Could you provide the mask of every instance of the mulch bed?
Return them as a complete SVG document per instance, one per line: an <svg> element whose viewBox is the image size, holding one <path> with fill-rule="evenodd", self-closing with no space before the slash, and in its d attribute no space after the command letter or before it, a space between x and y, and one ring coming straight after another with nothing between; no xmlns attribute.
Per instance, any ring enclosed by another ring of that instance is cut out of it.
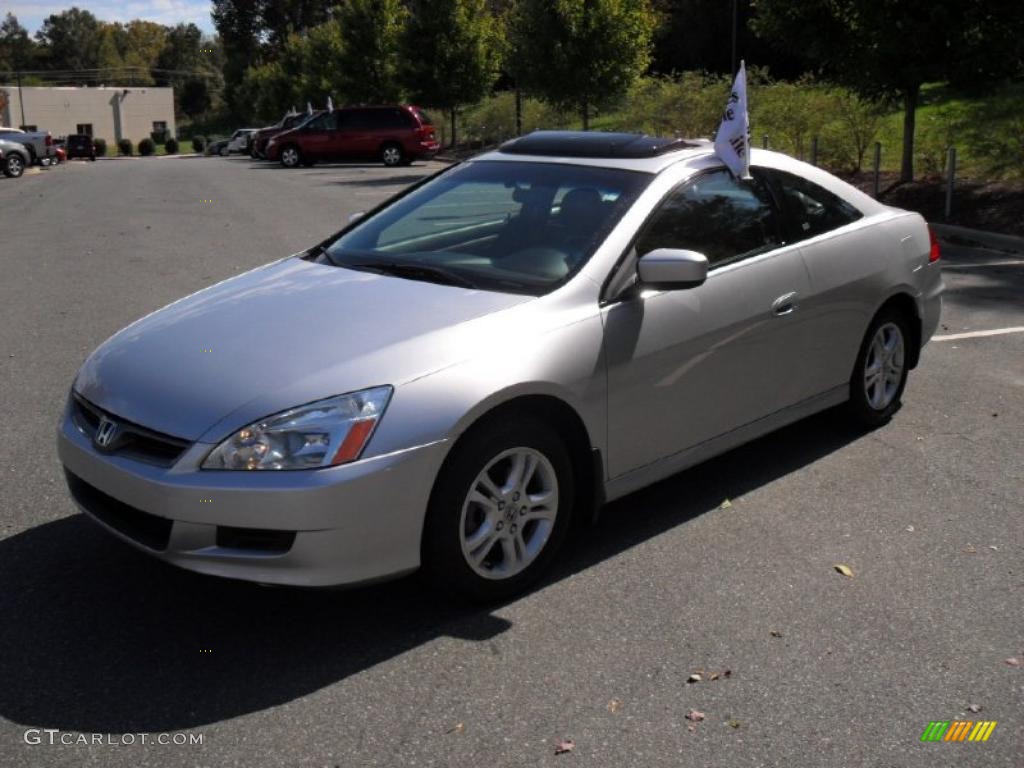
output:
<svg viewBox="0 0 1024 768"><path fill-rule="evenodd" d="M896 173L881 175L879 199L886 204L919 212L929 221L940 222L1009 235L1024 236L1024 182L1014 181L984 182L971 179L960 179L955 183L951 218L944 220L946 188L944 179L935 177L918 180L908 183L900 183ZM873 177L870 172L844 176L845 180L871 195L873 187Z"/></svg>

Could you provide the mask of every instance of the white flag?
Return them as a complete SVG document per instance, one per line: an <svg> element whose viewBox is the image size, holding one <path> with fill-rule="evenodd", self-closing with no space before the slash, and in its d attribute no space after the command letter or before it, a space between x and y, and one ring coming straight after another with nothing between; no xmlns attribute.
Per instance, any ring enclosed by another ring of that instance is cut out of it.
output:
<svg viewBox="0 0 1024 768"><path fill-rule="evenodd" d="M332 98L329 95L327 98L326 107L327 111L333 111L334 109Z"/></svg>
<svg viewBox="0 0 1024 768"><path fill-rule="evenodd" d="M749 152L750 148L749 133L749 119L747 105L745 65L742 61L735 79L732 90L714 141L715 152L737 178L751 179L749 169Z"/></svg>

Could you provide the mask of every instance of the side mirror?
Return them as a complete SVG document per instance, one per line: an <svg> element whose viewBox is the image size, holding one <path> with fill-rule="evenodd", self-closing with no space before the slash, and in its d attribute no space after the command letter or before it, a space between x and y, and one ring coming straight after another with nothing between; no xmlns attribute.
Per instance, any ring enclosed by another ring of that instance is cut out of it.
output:
<svg viewBox="0 0 1024 768"><path fill-rule="evenodd" d="M675 290L695 287L705 283L709 264L705 255L695 251L681 249L659 248L644 254L638 261L638 275L643 286L661 290Z"/></svg>
<svg viewBox="0 0 1024 768"><path fill-rule="evenodd" d="M365 216L365 212L359 211L361 212L356 212L349 215L347 221L348 224L352 224L359 220Z"/></svg>

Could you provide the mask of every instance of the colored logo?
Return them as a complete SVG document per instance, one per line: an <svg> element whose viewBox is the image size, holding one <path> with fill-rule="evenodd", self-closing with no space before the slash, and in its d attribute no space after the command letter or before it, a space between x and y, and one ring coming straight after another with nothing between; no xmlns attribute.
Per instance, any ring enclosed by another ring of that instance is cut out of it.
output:
<svg viewBox="0 0 1024 768"><path fill-rule="evenodd" d="M920 737L921 742L954 741L987 741L992 733L997 723L996 721L931 721Z"/></svg>

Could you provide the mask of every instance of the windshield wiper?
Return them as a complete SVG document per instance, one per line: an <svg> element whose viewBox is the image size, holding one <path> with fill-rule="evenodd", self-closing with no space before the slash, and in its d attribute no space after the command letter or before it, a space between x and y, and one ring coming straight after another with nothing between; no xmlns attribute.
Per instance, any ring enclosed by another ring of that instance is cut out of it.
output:
<svg viewBox="0 0 1024 768"><path fill-rule="evenodd" d="M474 282L463 276L440 267L416 263L398 262L371 262L351 264L342 263L342 266L354 269L370 271L407 278L473 289L478 287Z"/></svg>

